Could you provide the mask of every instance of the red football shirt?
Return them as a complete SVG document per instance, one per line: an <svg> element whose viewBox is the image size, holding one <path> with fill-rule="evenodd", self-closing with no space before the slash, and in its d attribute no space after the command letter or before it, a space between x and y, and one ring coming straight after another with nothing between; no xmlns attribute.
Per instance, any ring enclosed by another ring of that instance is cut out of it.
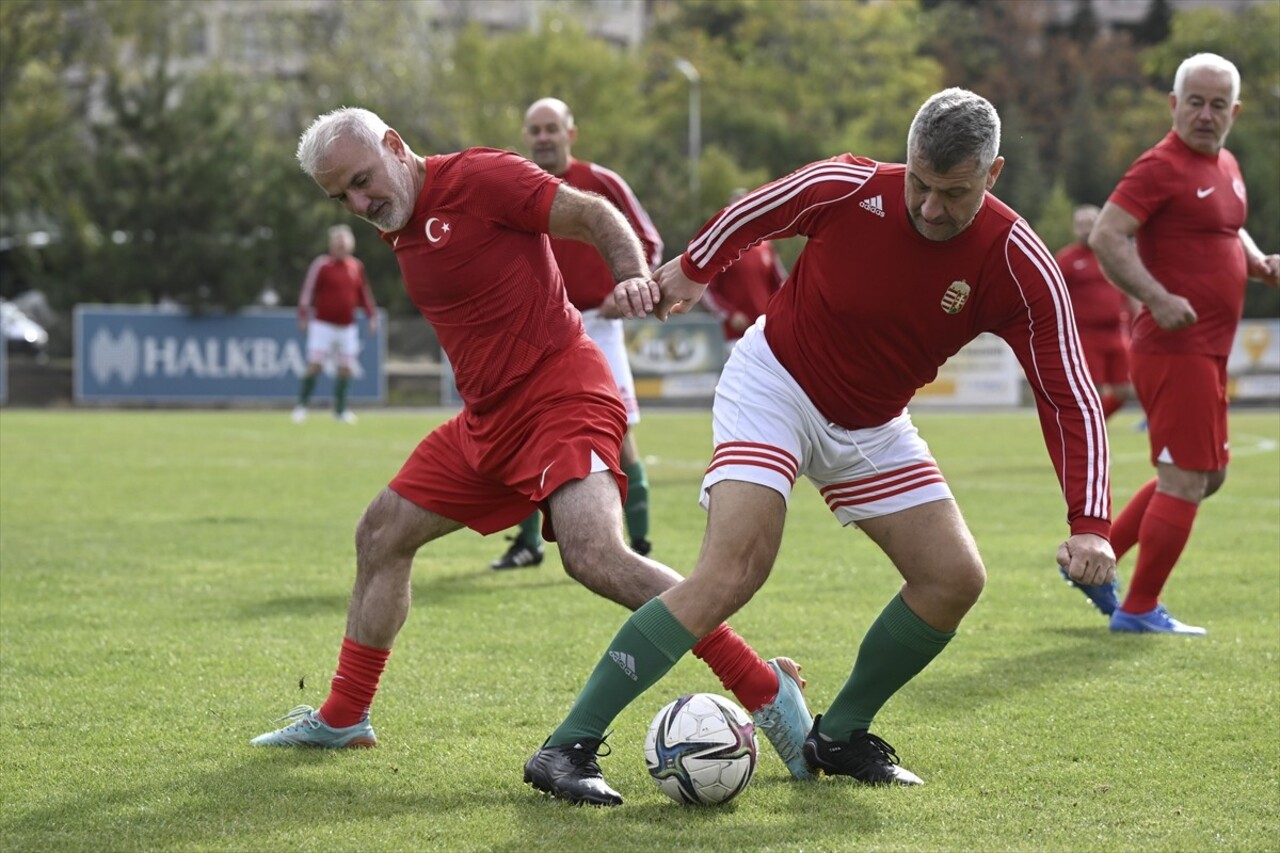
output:
<svg viewBox="0 0 1280 853"><path fill-rule="evenodd" d="M315 319L338 326L347 326L355 322L355 309L360 306L370 318L376 311L376 304L366 279L363 264L353 257L338 259L324 253L314 259L308 271L298 303L298 313L300 317L309 318L313 309Z"/></svg>
<svg viewBox="0 0 1280 853"><path fill-rule="evenodd" d="M622 212L641 241L645 256L652 269L660 264L663 244L656 228L628 185L619 175L597 164L571 158L567 170L560 178L571 186L603 196ZM616 283L610 268L593 244L570 239L552 238L552 249L564 280L570 302L581 311L599 308L602 302L611 295Z"/></svg>
<svg viewBox="0 0 1280 853"><path fill-rule="evenodd" d="M1128 298L1123 291L1111 284L1102 271L1095 254L1087 245L1073 243L1058 251L1056 258L1070 294L1075 318L1078 326L1088 330L1115 332L1124 332L1128 328L1130 317Z"/></svg>
<svg viewBox="0 0 1280 853"><path fill-rule="evenodd" d="M746 330L733 328L730 321L735 313L744 314L751 323L764 313L770 299L782 286L785 276L778 256L770 243L765 240L747 249L739 259L712 279L704 296L704 302L722 321L726 340L740 339Z"/></svg>
<svg viewBox="0 0 1280 853"><path fill-rule="evenodd" d="M1224 148L1215 156L1195 152L1172 132L1137 159L1118 184L1109 199L1141 222L1136 234L1137 250L1146 269L1168 290L1189 300L1198 315L1197 322L1181 330L1162 331L1144 306L1135 320L1132 349L1140 353L1199 353L1228 357L1242 312L1247 280L1247 259L1238 233L1247 218L1246 189L1235 157Z"/></svg>
<svg viewBox="0 0 1280 853"><path fill-rule="evenodd" d="M753 192L719 213L701 229L681 259L686 275L705 283L756 241L802 234L809 237L783 289L771 300L765 334L772 351L827 419L851 430L883 424L901 412L918 389L936 377L939 366L982 332L992 332L1009 343L1023 367L1035 397L1044 439L1064 491L1072 532L1110 534L1109 451L1104 419L1080 346L1065 287L1052 255L1023 219L989 193L971 226L945 243L927 240L910 225L905 203L905 167L844 155L812 164Z"/></svg>
<svg viewBox="0 0 1280 853"><path fill-rule="evenodd" d="M434 329L452 366L460 396L468 407L479 412L490 408L552 354L586 337L580 315L568 302L547 234L550 210L560 180L515 153L475 147L458 153L425 158L426 178L411 219L403 229L382 236L395 250L408 295Z"/></svg>

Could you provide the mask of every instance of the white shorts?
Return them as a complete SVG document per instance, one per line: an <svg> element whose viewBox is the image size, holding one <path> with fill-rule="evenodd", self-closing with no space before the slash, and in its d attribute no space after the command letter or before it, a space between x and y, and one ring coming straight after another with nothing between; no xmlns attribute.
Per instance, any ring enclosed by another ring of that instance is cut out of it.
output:
<svg viewBox="0 0 1280 853"><path fill-rule="evenodd" d="M848 430L828 422L774 356L765 339L762 317L734 348L717 385L713 410L714 455L703 479L700 502L704 509L709 505L709 487L725 479L753 483L777 490L788 502L797 479L802 473L815 485L842 526L893 513L923 504L952 498L952 494L925 441L919 435L906 412L875 428Z"/></svg>
<svg viewBox="0 0 1280 853"><path fill-rule="evenodd" d="M640 421L640 412L635 390L635 385L627 353L623 324L621 319L603 319L597 310L582 312L586 333L597 345L605 356L617 384L617 389L626 410L628 425L634 425Z"/></svg>
<svg viewBox="0 0 1280 853"><path fill-rule="evenodd" d="M359 351L358 325L354 323L346 326L336 325L313 319L308 322L306 347L309 364L322 364L332 356L336 357L337 366L350 368L358 357Z"/></svg>

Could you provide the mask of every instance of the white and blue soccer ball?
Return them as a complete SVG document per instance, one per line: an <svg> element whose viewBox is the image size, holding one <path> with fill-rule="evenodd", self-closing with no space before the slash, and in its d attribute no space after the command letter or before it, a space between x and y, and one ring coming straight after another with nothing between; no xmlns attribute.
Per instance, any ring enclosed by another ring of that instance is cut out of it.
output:
<svg viewBox="0 0 1280 853"><path fill-rule="evenodd" d="M661 790L677 803L710 805L726 803L743 791L754 776L758 754L758 743L753 722L739 706L723 697L708 692L681 696L663 708L655 717L647 733L644 751L649 772Z"/></svg>

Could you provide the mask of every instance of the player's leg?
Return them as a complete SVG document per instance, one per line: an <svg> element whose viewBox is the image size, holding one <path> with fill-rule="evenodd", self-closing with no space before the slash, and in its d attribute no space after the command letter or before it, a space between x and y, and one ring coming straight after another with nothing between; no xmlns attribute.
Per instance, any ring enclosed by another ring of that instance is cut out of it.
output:
<svg viewBox="0 0 1280 853"><path fill-rule="evenodd" d="M985 572L975 544L953 500L946 499L920 505L890 515L859 521L859 525L893 562L906 581L900 592L885 608L865 635L852 673L827 712L815 721L815 729L806 745L811 761L825 770L875 784L921 784L918 776L898 766L892 747L868 731L879 709L903 686L928 665L949 644L962 618L977 600L985 582Z"/></svg>
<svg viewBox="0 0 1280 853"><path fill-rule="evenodd" d="M335 343L337 366L334 395L334 418L349 424L356 422L356 416L348 409L347 402L348 391L353 372L353 367L359 351L358 327L353 323L347 326L335 328Z"/></svg>
<svg viewBox="0 0 1280 853"><path fill-rule="evenodd" d="M300 423L306 419L308 406L314 391L324 358L327 336L325 324L313 320L308 323L305 348L307 353L308 362L306 370L300 384L298 399L292 414L293 422Z"/></svg>
<svg viewBox="0 0 1280 853"><path fill-rule="evenodd" d="M1144 507L1127 507L1116 523L1126 532L1137 530L1138 555L1128 594L1119 609L1112 614L1111 629L1117 632L1163 633L1204 635L1205 629L1183 624L1169 615L1158 600L1188 541L1201 501L1222 487L1229 458L1227 447L1227 404L1225 386L1225 360L1196 355L1156 356L1134 353L1132 364L1134 382L1148 415L1152 461L1158 469L1154 489L1149 484L1139 493L1148 496Z"/></svg>
<svg viewBox="0 0 1280 853"><path fill-rule="evenodd" d="M676 661L747 601L766 578L781 537L785 503L776 493L753 484L723 483L717 486L700 560L690 577L642 605L624 624L594 670L567 717L526 765L525 780L535 787L576 802L610 805L621 803L621 797L604 783L595 759L609 724L620 711L669 671ZM576 500L596 496L591 489L578 489L566 499L552 504L552 519L573 508L586 508ZM614 580L610 593L638 596L647 590L642 579L633 578L628 581ZM573 536L561 540L561 551L568 564L579 540ZM619 540L606 547L628 551L620 540L620 527L598 527ZM637 555L633 559L659 566Z"/></svg>
<svg viewBox="0 0 1280 853"><path fill-rule="evenodd" d="M627 528L632 549L642 556L648 555L653 549L648 537L650 528L649 501L650 491L646 468L636 446L633 429L629 428L624 439L621 451L621 465L628 478L628 491L624 510Z"/></svg>
<svg viewBox="0 0 1280 853"><path fill-rule="evenodd" d="M395 638L407 617L410 604L410 579L414 555L427 542L461 528L461 524L424 509L386 488L376 497L363 514L356 531L357 574L349 604L345 634L329 696L317 712L305 706L295 711L293 722L280 729L254 738L252 745L271 746L368 747L377 743L368 715Z"/></svg>

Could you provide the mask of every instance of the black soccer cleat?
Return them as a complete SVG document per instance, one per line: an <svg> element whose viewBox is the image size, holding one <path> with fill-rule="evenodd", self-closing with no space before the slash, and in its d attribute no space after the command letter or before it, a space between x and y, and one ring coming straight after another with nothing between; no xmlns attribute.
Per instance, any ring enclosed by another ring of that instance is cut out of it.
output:
<svg viewBox="0 0 1280 853"><path fill-rule="evenodd" d="M614 806L623 804L622 796L609 787L604 780L597 760L597 756L609 754L602 739L584 739L570 746L543 746L527 762L524 769L524 781L534 788L571 803L604 806Z"/></svg>
<svg viewBox="0 0 1280 853"><path fill-rule="evenodd" d="M518 536L512 539L512 544L503 556L490 563L490 568L497 570L503 570L538 566L544 561L544 547L532 547L525 543L523 539Z"/></svg>
<svg viewBox="0 0 1280 853"><path fill-rule="evenodd" d="M872 785L923 785L923 780L913 773L899 766L898 757L892 747L882 739L864 730L853 732L850 741L835 741L820 733L819 728L822 715L818 715L804 745L804 755L810 766L829 775L848 776L862 783Z"/></svg>

